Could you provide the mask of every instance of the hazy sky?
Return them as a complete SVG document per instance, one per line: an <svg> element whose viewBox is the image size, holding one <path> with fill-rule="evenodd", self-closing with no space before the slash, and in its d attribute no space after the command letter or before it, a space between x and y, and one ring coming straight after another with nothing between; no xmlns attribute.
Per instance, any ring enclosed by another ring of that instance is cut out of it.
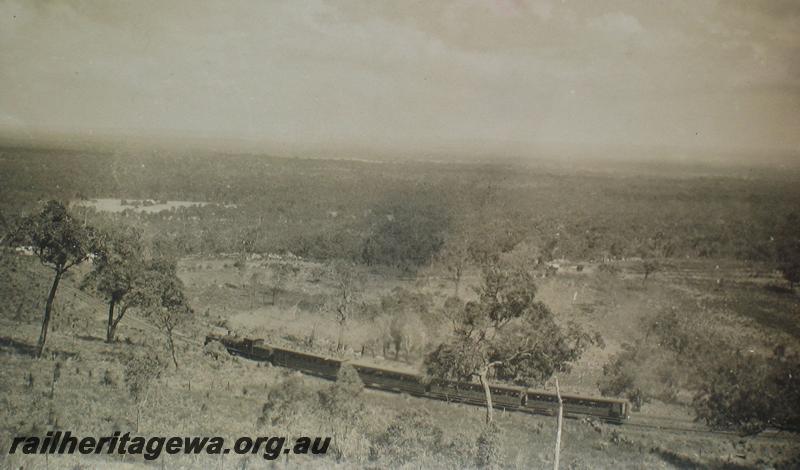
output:
<svg viewBox="0 0 800 470"><path fill-rule="evenodd" d="M414 152L437 148L518 152L548 144L668 146L699 150L800 151L800 0L584 0L469 0L445 2L426 0L200 1L196 0L74 1L0 0L0 131L40 131L223 136L268 142L300 143L322 147L340 145Z"/></svg>

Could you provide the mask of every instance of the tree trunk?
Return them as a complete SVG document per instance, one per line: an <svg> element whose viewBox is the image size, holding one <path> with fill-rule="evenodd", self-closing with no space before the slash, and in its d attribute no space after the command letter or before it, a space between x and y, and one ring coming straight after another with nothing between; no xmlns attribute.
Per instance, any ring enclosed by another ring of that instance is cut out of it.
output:
<svg viewBox="0 0 800 470"><path fill-rule="evenodd" d="M339 329L337 341L337 352L341 352L344 348L344 330L345 326L344 322L340 322L339 325Z"/></svg>
<svg viewBox="0 0 800 470"><path fill-rule="evenodd" d="M488 367L487 369L482 370L479 376L482 387L483 386L485 397L487 410L486 413L486 424L493 422L493 405L491 395L491 393L488 382Z"/></svg>
<svg viewBox="0 0 800 470"><path fill-rule="evenodd" d="M554 470L558 470L559 466L560 455L561 439L563 416L563 402L561 396L557 376L555 379L556 391L559 405L557 421L556 445L555 449L554 458Z"/></svg>
<svg viewBox="0 0 800 470"><path fill-rule="evenodd" d="M63 272L61 269L57 269L47 300L39 339L37 345L36 358L41 357L45 344L52 312L52 308L57 289Z"/></svg>
<svg viewBox="0 0 800 470"><path fill-rule="evenodd" d="M113 342L115 339L115 333L118 325L126 312L128 307L127 305L123 305L118 314L116 318L114 318L110 326L110 341L106 342Z"/></svg>
<svg viewBox="0 0 800 470"><path fill-rule="evenodd" d="M114 340L114 332L115 328L114 315L114 310L116 302L113 298L109 303L108 319L107 328L107 333L106 342L111 344Z"/></svg>
<svg viewBox="0 0 800 470"><path fill-rule="evenodd" d="M179 368L178 363L176 357L174 341L173 340L171 330L167 335L168 343L173 361L174 364L176 368L176 370Z"/></svg>

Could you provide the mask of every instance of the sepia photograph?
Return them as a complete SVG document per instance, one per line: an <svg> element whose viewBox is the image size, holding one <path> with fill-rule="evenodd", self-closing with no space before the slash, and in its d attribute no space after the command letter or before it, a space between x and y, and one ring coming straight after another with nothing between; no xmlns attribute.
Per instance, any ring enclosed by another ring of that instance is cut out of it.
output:
<svg viewBox="0 0 800 470"><path fill-rule="evenodd" d="M787 470L800 468L800 0L0 0L0 470L513 469L594 470L640 469Z"/></svg>

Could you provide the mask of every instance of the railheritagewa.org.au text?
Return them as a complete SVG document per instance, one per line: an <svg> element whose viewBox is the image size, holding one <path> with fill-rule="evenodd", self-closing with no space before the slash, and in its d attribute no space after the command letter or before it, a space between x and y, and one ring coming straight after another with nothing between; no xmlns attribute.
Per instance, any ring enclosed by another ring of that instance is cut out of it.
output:
<svg viewBox="0 0 800 470"><path fill-rule="evenodd" d="M161 437L146 437L117 432L109 436L96 437L90 436L77 437L69 431L52 431L43 436L18 436L13 438L8 453L43 455L66 454L99 454L140 455L147 460L156 460L163 454L210 455L228 454L247 455L261 455L264 459L273 460L284 454L304 455L308 454L319 455L327 453L331 437L299 437L295 439L263 436L253 437L237 437L231 446L223 437L185 437L181 436Z"/></svg>

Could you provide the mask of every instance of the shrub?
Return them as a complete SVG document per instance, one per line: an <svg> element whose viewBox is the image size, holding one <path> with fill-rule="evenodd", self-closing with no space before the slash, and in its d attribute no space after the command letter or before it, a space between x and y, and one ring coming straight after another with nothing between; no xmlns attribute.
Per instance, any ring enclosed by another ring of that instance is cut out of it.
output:
<svg viewBox="0 0 800 470"><path fill-rule="evenodd" d="M283 382L270 388L266 401L262 408L262 414L256 423L260 426L281 426L289 428L299 424L303 424L307 417L314 414L316 408L317 398L313 390L309 388L301 376L294 375Z"/></svg>
<svg viewBox="0 0 800 470"><path fill-rule="evenodd" d="M405 410L397 415L386 430L375 439L370 452L372 459L381 459L388 467L393 468L412 462L424 466L425 460L434 457L441 451L443 437L443 433L430 416L423 410L417 409Z"/></svg>
<svg viewBox="0 0 800 470"><path fill-rule="evenodd" d="M475 467L489 469L499 469L504 467L504 452L503 448L501 430L494 422L489 422L482 430L477 440L476 445L477 451L475 461Z"/></svg>
<svg viewBox="0 0 800 470"><path fill-rule="evenodd" d="M362 395L364 386L354 367L348 364L344 364L340 367L337 377L337 381L329 387L320 391L318 397L321 410L326 414L326 421L333 435L333 450L338 459L359 460L366 455L361 454L368 449L367 440L361 431L366 412Z"/></svg>
<svg viewBox="0 0 800 470"><path fill-rule="evenodd" d="M770 427L797 429L800 425L800 360L799 356L785 357L780 352L766 359L753 354L744 354L738 351L723 358L717 366L710 369L700 389L695 396L693 403L697 419L704 421L713 428L735 430L743 434L753 434Z"/></svg>
<svg viewBox="0 0 800 470"><path fill-rule="evenodd" d="M634 344L624 343L621 351L613 356L609 362L603 367L603 377L597 382L601 393L605 396L623 397L631 401L635 411L639 410L644 403L650 402L654 398L666 401L671 401L675 399L680 381L676 377L679 373L679 368L675 362L675 355L660 348L651 346L640 341Z"/></svg>

